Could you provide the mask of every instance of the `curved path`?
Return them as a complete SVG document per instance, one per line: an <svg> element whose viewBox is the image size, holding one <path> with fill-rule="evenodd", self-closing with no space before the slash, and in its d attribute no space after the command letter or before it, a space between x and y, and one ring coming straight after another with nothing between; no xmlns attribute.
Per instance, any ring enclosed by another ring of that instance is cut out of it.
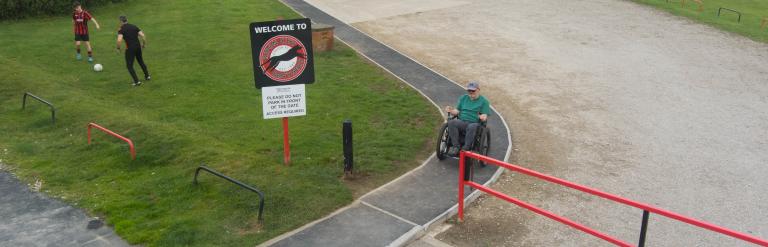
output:
<svg viewBox="0 0 768 247"><path fill-rule="evenodd" d="M450 159L439 161L433 155L420 167L381 187L365 195L348 207L343 208L324 218L262 244L264 246L376 246L401 245L422 234L433 224L444 219L456 209L457 197L458 164L456 160ZM464 89L454 82L327 14L301 0L284 0L286 4L314 22L333 25L336 37L416 89L438 106L445 105L452 105L459 96L465 93ZM490 156L504 161L509 153L510 141L509 133L503 119L495 112L488 122L493 132ZM489 166L485 168L476 170L474 180L485 184L493 181L498 175L496 167ZM465 196L470 197L469 190Z"/></svg>

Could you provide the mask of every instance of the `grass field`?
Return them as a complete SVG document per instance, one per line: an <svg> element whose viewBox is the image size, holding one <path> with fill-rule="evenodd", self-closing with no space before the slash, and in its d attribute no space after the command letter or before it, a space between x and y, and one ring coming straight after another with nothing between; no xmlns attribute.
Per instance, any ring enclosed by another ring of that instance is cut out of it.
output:
<svg viewBox="0 0 768 247"><path fill-rule="evenodd" d="M90 10L103 27L97 31L91 23L91 39L95 47L95 61L104 65L105 72L96 73L86 61L75 61L71 20L67 17L47 17L0 24L0 161L26 182L43 181L42 191L103 217L130 243L151 246L252 246L323 216L349 203L357 196L396 177L419 164L430 152L436 127L442 120L435 108L415 91L364 60L347 47L337 45L335 51L315 54L316 83L307 86L307 116L290 118L292 165L282 165L282 137L280 120L262 120L260 92L253 85L248 24L253 21L270 20L280 16L290 19L300 17L278 2L269 0L191 1L137 1ZM154 79L135 89L124 66L123 56L114 51L117 16L122 14L145 31L149 42L143 54ZM201 174L200 185L192 185L193 170L202 163L261 189L267 194L263 226L256 221L257 195L208 174ZM349 118L354 122L357 180L342 180L341 122ZM95 122L131 138L136 144L138 158L132 162L126 144L99 132L94 132L94 144L86 145L86 125ZM51 101L57 108L57 124L52 126L47 106L31 101L22 112L21 97L26 90Z"/></svg>
<svg viewBox="0 0 768 247"><path fill-rule="evenodd" d="M668 2L664 0L634 0L634 1L654 6L667 11L673 14L687 17L692 19L727 31L743 35L757 41L764 42L768 42L768 24L765 28L761 28L761 23L763 18L768 18L768 1L762 0L703 0L703 6L702 11L698 11L698 5L691 0L685 1L685 7L681 3L682 0L673 0ZM718 18L717 13L721 7L735 10L742 13L741 21L737 22L738 15L732 12L726 10L722 10Z"/></svg>

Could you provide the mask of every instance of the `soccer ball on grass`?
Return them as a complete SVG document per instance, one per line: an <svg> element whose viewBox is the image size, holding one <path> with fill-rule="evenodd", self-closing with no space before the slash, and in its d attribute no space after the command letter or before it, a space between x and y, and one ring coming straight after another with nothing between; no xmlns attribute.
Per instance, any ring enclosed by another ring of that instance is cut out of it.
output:
<svg viewBox="0 0 768 247"><path fill-rule="evenodd" d="M93 66L93 70L97 72L99 72L103 70L103 66L100 64L96 64Z"/></svg>

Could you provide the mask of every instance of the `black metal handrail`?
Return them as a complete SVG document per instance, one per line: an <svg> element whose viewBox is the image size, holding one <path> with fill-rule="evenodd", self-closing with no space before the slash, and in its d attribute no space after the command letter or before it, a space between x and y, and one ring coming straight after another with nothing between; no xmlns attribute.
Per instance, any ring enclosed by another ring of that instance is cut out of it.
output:
<svg viewBox="0 0 768 247"><path fill-rule="evenodd" d="M736 13L738 16L737 22L740 22L741 16L742 15L741 12L731 9L722 7L721 7L718 10L717 16L718 16L719 18L721 10L726 10Z"/></svg>
<svg viewBox="0 0 768 247"><path fill-rule="evenodd" d="M30 96L35 99L49 106L51 113L52 123L55 124L55 114L56 110L54 106L49 102L37 96L32 94L29 92L25 92L23 96L22 105L22 109L25 109L27 96Z"/></svg>
<svg viewBox="0 0 768 247"><path fill-rule="evenodd" d="M264 195L262 192L255 188L239 181L222 174L203 165L200 165L196 170L194 178L194 184L198 184L197 179L200 170L204 170L212 174L222 178L258 194L260 199L259 206L258 216L258 220L260 223L263 222L262 214L264 206Z"/></svg>

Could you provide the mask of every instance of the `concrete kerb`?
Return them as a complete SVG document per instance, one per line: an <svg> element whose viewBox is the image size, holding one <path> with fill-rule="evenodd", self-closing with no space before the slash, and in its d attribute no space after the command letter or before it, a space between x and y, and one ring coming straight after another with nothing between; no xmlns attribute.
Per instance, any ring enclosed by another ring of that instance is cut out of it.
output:
<svg viewBox="0 0 768 247"><path fill-rule="evenodd" d="M386 246L391 247L396 247L403 246L411 242L417 238L416 236L420 237L424 235L427 231L424 227L420 226L417 225L408 232L404 234L397 239L395 240L391 243Z"/></svg>
<svg viewBox="0 0 768 247"><path fill-rule="evenodd" d="M326 216L311 222L291 231L285 233L271 239L256 246L258 247L264 247L272 245L286 238L302 231L317 224L342 212L352 207L356 206L360 204L360 200L359 199L346 206L338 209L330 214Z"/></svg>
<svg viewBox="0 0 768 247"><path fill-rule="evenodd" d="M458 213L458 203L452 207L421 227L421 231L410 231L391 244L389 246L402 246L422 236L432 229L431 227L442 223ZM441 114L443 112L441 107L435 102L420 90L388 69L372 59L350 44L340 39L335 38L354 50L365 58L415 90L434 105ZM427 69L444 78L458 86L463 88L462 85L405 54L365 33L353 26L349 25L350 27L387 47ZM492 106L492 110L498 114L507 133L507 140L509 144L505 153L504 162L508 162L512 149L511 132L508 125L503 116L496 108ZM397 181L424 166L431 159L435 157L434 152L430 157L425 160L422 165L404 174L396 179L365 194L371 194L388 185ZM487 182L482 185L486 186L492 184L502 175L505 169L498 169ZM467 206L481 195L479 190L475 190L464 199ZM392 245L403 239L406 239L397 245ZM286 5L293 9L292 6ZM366 195L359 197L362 198Z"/></svg>
<svg viewBox="0 0 768 247"><path fill-rule="evenodd" d="M364 203L361 199L368 195L380 190L385 187L402 179L406 177L420 168L428 164L428 161L435 157L434 153L426 159L420 166L409 171L397 178L361 196L357 199L348 205L344 207L338 209L330 214L326 216L304 225L294 230L287 232L256 246L260 247L264 247L269 246L295 234L313 226L325 220L337 215L346 210L355 206L362 204L370 207L370 204ZM375 207L371 207L373 208L386 213L386 214L393 215L390 213L382 210ZM415 231L417 232L427 232L422 229L421 231ZM415 230L413 228L408 234L409 234ZM420 226L416 225L417 228L423 228ZM396 218L400 218L399 216ZM412 224L414 223L408 222Z"/></svg>
<svg viewBox="0 0 768 247"><path fill-rule="evenodd" d="M327 219L336 215L353 206L356 206L362 203L361 198L378 191L391 184L402 179L410 174L426 165L428 161L435 157L434 153L420 164L420 166L381 186L367 193L359 198L349 205L335 211L327 216L314 221L292 231L283 234L257 246L269 246ZM388 245L389 246L403 246L424 235L434 226L443 222L457 213L458 203L444 212L434 219L422 226L418 225ZM357 53L387 72L416 91L433 104L438 111L442 113L440 106L419 89L410 83L377 62L352 45L341 39L334 37L337 40L356 51ZM347 25L352 29L385 46L395 52L403 56L451 82L458 86L463 88L462 85L427 66L420 62L392 47L361 31L352 25ZM503 161L507 162L511 153L512 148L511 133L508 125L503 116L493 107L490 108L499 116L506 131L507 135L508 146ZM468 205L480 196L480 190L475 190L463 199ZM504 169L497 169L490 179L483 184L487 186L496 181L504 171ZM281 0L284 5L290 8L296 13L303 14L285 1Z"/></svg>

